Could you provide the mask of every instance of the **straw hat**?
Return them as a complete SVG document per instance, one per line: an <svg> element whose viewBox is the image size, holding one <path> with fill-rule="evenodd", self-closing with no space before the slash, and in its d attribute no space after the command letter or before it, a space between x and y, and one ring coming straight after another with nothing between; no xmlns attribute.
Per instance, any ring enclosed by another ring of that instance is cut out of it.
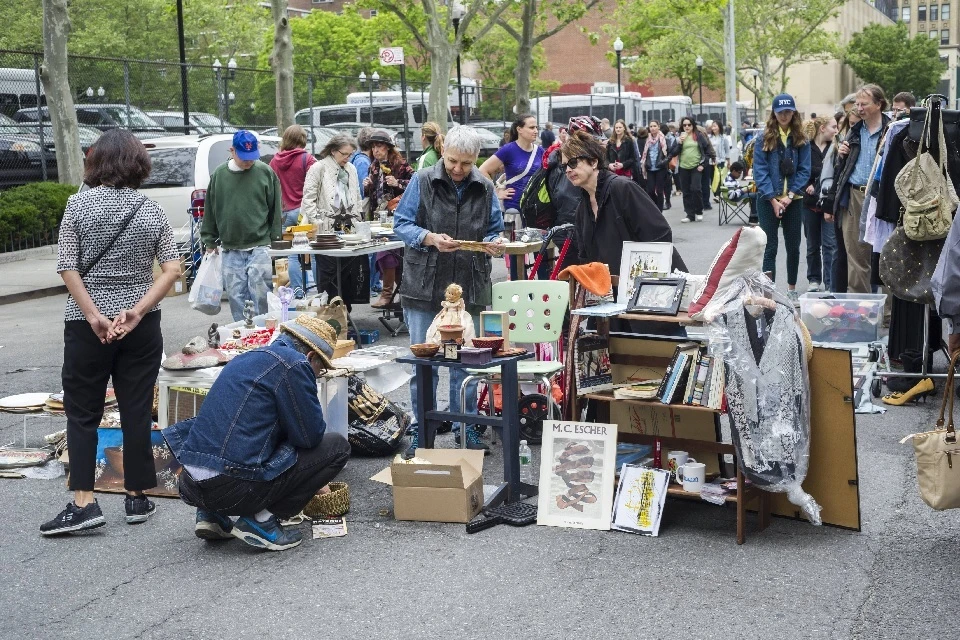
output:
<svg viewBox="0 0 960 640"><path fill-rule="evenodd" d="M328 368L333 368L331 361L337 339L336 330L327 322L310 315L302 314L293 320L283 323L280 327L281 333L286 333L308 346L313 352L317 353Z"/></svg>

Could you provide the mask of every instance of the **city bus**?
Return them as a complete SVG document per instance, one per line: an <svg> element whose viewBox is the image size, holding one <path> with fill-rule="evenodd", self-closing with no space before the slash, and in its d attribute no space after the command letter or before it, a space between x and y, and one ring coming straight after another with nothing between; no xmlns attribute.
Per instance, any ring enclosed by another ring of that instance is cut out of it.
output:
<svg viewBox="0 0 960 640"><path fill-rule="evenodd" d="M620 98L620 107L617 106L617 94L605 92L573 95L556 95L544 96L531 100L531 111L541 124L548 121L564 126L572 116L591 115L601 118L606 118L612 123L621 118L626 122L646 126L651 119L663 122L676 121L685 115L692 115L690 97L684 96L645 97L638 92L622 92Z"/></svg>

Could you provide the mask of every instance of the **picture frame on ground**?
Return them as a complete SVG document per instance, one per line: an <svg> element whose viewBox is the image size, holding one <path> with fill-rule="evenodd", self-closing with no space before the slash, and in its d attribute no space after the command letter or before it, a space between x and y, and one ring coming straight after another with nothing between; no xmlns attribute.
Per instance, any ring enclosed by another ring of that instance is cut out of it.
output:
<svg viewBox="0 0 960 640"><path fill-rule="evenodd" d="M657 537L670 480L670 471L653 469L644 466L624 464L621 469L613 516L612 529Z"/></svg>
<svg viewBox="0 0 960 640"><path fill-rule="evenodd" d="M629 303L633 296L635 280L640 277L653 277L655 273L665 277L672 272L673 244L668 242L624 242L620 265L617 302L622 304Z"/></svg>
<svg viewBox="0 0 960 640"><path fill-rule="evenodd" d="M602 530L610 530L614 493L615 464L617 452L617 426L613 424L555 421L544 424L538 502L537 525Z"/></svg>
<svg viewBox="0 0 960 640"><path fill-rule="evenodd" d="M635 289L627 309L630 312L659 315L672 316L677 315L685 287L685 280L681 278L638 278L635 284Z"/></svg>

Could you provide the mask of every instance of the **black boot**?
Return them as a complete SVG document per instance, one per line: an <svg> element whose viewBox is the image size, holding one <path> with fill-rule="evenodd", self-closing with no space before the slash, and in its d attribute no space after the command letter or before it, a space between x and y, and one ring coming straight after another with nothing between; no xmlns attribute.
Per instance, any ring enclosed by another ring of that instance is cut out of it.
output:
<svg viewBox="0 0 960 640"><path fill-rule="evenodd" d="M922 356L919 350L906 350L902 352L900 357L904 373L920 373L922 366ZM888 389L892 392L904 393L910 389L918 382L918 378L904 377L888 377L886 383Z"/></svg>

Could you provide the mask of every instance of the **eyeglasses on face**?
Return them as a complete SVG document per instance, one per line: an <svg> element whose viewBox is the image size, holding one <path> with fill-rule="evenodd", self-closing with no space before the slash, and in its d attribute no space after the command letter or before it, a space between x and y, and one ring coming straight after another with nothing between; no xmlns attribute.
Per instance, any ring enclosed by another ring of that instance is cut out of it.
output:
<svg viewBox="0 0 960 640"><path fill-rule="evenodd" d="M566 167L571 170L575 170L578 165L580 160L588 160L588 158L583 156L574 157L569 159L565 164Z"/></svg>
<svg viewBox="0 0 960 640"><path fill-rule="evenodd" d="M693 124L688 122L687 122L682 125L684 128L689 127L693 127Z"/></svg>

